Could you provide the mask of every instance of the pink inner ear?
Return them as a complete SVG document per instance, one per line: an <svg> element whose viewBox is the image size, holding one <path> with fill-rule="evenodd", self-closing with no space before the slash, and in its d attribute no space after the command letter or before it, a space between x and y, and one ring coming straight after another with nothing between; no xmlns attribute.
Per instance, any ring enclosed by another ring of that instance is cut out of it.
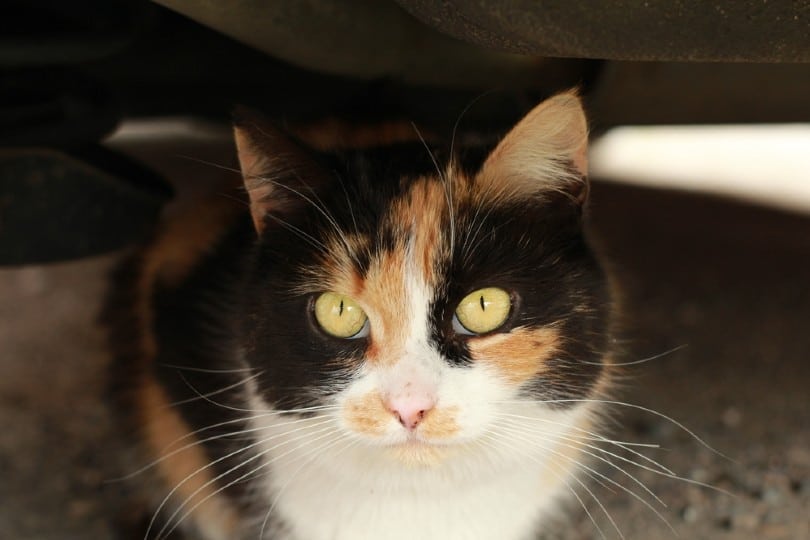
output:
<svg viewBox="0 0 810 540"><path fill-rule="evenodd" d="M256 148L249 135L240 127L234 127L234 134L238 157L241 169L244 176L248 178L259 171L261 162L263 158L260 153Z"/></svg>
<svg viewBox="0 0 810 540"><path fill-rule="evenodd" d="M234 134L238 157L244 180L244 184L249 196L251 213L255 228L258 233L262 233L264 226L264 218L270 210L270 196L272 189L270 185L259 182L256 176L260 174L266 163L267 159L257 147L251 137L243 128L235 127Z"/></svg>
<svg viewBox="0 0 810 540"><path fill-rule="evenodd" d="M287 212L306 204L306 198L299 194L306 192L312 193L331 180L332 176L321 169L303 144L276 128L258 114L245 113L251 115L249 120L243 120L235 126L234 132L236 147L245 187L249 196L252 216L257 232L262 233L266 217L269 213Z"/></svg>
<svg viewBox="0 0 810 540"><path fill-rule="evenodd" d="M273 210L269 198L271 189L268 185L263 187L257 188L249 190L250 198L250 208L252 220L256 230L260 235L264 229L264 221L267 214Z"/></svg>

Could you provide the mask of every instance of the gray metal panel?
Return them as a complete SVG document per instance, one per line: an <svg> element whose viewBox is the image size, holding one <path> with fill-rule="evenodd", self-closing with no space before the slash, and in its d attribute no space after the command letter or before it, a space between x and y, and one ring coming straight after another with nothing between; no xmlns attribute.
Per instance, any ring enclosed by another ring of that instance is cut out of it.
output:
<svg viewBox="0 0 810 540"><path fill-rule="evenodd" d="M702 61L810 62L810 2L786 0L725 0L708 2L699 0L669 0L619 1L577 0L397 0L398 3L425 23L445 33L478 45L504 51L550 56L629 60Z"/></svg>
<svg viewBox="0 0 810 540"><path fill-rule="evenodd" d="M293 2L252 0L156 0L156 2L273 56L302 67L322 72L368 79L388 77L407 82L462 87L474 87L494 80L503 85L521 85L535 77L543 61L536 58L492 51L457 40L423 25L393 2L377 0L297 0Z"/></svg>

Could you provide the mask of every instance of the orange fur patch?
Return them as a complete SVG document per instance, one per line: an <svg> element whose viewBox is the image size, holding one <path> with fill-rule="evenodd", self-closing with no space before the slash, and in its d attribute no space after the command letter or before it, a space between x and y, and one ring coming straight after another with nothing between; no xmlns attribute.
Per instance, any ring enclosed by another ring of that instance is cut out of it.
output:
<svg viewBox="0 0 810 540"><path fill-rule="evenodd" d="M357 271L354 259L359 254L367 250L367 238L354 234L345 233L341 236L336 235L327 242L327 252L331 255L323 260L323 268L314 270L321 273L316 281L328 283L328 289L346 294L357 300L363 293L366 284Z"/></svg>
<svg viewBox="0 0 810 540"><path fill-rule="evenodd" d="M430 179L422 179L415 182L407 194L392 205L390 218L393 222L397 223L410 235L412 252L419 255L418 267L427 283L432 283L434 279L435 265L441 247L442 231L446 226L450 213L448 202L448 195L445 191L445 186L440 180Z"/></svg>
<svg viewBox="0 0 810 540"><path fill-rule="evenodd" d="M378 436L383 433L386 425L391 421L392 413L386 409L383 399L379 392L374 391L359 397L348 399L344 405L343 411L346 422L355 431L362 434L372 436Z"/></svg>
<svg viewBox="0 0 810 540"><path fill-rule="evenodd" d="M451 407L437 408L429 411L418 428L418 432L423 436L430 439L439 439L452 437L459 432L460 428L456 420L460 408L456 406Z"/></svg>
<svg viewBox="0 0 810 540"><path fill-rule="evenodd" d="M237 531L238 517L235 511L225 498L216 494L216 487L212 481L210 470L205 468L210 462L199 445L190 445L198 440L191 435L189 427L171 407L164 391L153 379L149 378L144 381L139 396L140 411L146 442L152 454L160 460L157 465L158 472L169 488L177 488L173 496L176 504L187 502L186 509L196 508L192 511L195 521L205 528L214 531L218 531L226 537L234 537Z"/></svg>
<svg viewBox="0 0 810 540"><path fill-rule="evenodd" d="M164 222L156 241L146 253L144 275L151 281L156 278L163 283L174 285L181 282L202 257L209 251L228 229L229 225L244 212L243 206L238 202L221 195L213 195L202 201L196 201L179 210L176 214Z"/></svg>
<svg viewBox="0 0 810 540"><path fill-rule="evenodd" d="M140 293L135 307L140 327L142 358L144 364L151 362L156 352L157 347L152 329L153 325L152 293L156 283L174 286L181 282L201 259L225 233L228 224L239 216L243 211L237 202L222 196L211 196L204 201L198 201L183 208L175 209L176 213L164 221L155 241L144 253L138 288Z"/></svg>
<svg viewBox="0 0 810 540"><path fill-rule="evenodd" d="M358 301L369 307L367 312L371 326L371 335L374 345L367 356L369 361L378 365L391 365L399 359L401 349L405 340L403 318L403 307L408 305L403 273L406 267L405 252L401 248L393 251L380 253L372 263L366 277L364 290Z"/></svg>
<svg viewBox="0 0 810 540"><path fill-rule="evenodd" d="M518 385L524 383L543 371L545 362L558 350L561 338L559 330L549 327L535 329L525 328L515 328L510 333L500 334L495 334L470 340L469 345L474 359L479 362L483 362L492 366L508 382Z"/></svg>

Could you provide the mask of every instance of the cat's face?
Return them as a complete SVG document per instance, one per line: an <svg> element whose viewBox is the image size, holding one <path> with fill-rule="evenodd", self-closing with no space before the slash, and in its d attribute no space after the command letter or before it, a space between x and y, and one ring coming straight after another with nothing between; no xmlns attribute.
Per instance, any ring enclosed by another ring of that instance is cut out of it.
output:
<svg viewBox="0 0 810 540"><path fill-rule="evenodd" d="M526 418L543 421L546 434L559 433L606 379L603 361L608 345L608 297L604 278L583 237L580 218L587 189L584 160L585 128L577 99L563 94L535 110L488 155L472 153L442 164L442 154L418 143L340 153L339 157L315 159L262 128L241 127L237 135L259 238L248 282L242 341L248 363L257 370L256 389L262 403L281 410L307 408L325 411L344 437L395 462L434 464L477 445L497 446L506 426L516 426Z"/></svg>

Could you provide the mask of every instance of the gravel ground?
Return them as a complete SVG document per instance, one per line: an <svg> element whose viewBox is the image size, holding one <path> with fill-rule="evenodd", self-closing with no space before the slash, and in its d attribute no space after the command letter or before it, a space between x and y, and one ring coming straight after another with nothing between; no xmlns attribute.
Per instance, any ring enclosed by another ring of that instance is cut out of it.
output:
<svg viewBox="0 0 810 540"><path fill-rule="evenodd" d="M627 538L668 539L675 537L695 539L810 539L810 313L810 218L707 197L608 185L596 187L594 198L594 221L625 292L627 351L623 361L633 361L678 348L653 361L627 367L622 400L656 410L679 421L717 450L710 451L674 423L636 409L622 408L616 438L660 444L661 450L646 451L682 477L714 486L712 490L640 470L631 471L668 506L662 509L650 495L641 497L657 508L669 525L644 505L625 493L594 490ZM589 520L578 519L576 530L559 538L586 538L599 537ZM618 536L594 504L589 507L608 537ZM627 477L615 471L610 478L644 496L644 492Z"/></svg>
<svg viewBox="0 0 810 540"><path fill-rule="evenodd" d="M619 461L655 497L626 475L604 464L596 469L607 477L589 483L617 528L590 495L579 490L596 524L608 538L654 539L810 539L810 223L810 218L707 197L596 183L593 199L593 223L623 289L627 315L623 361L629 362L672 351L654 360L626 367L619 400L656 410L677 420L717 450L712 452L673 422L639 409L615 406L612 436L621 440L661 445L644 451L686 480L674 479ZM116 479L134 468L101 396L108 357L95 319L106 272L117 256L109 256L50 266L0 270L0 426L0 539L129 538L139 517L137 495ZM560 518L560 532L546 539L600 538L596 526L579 507ZM622 491L631 488L639 498Z"/></svg>

